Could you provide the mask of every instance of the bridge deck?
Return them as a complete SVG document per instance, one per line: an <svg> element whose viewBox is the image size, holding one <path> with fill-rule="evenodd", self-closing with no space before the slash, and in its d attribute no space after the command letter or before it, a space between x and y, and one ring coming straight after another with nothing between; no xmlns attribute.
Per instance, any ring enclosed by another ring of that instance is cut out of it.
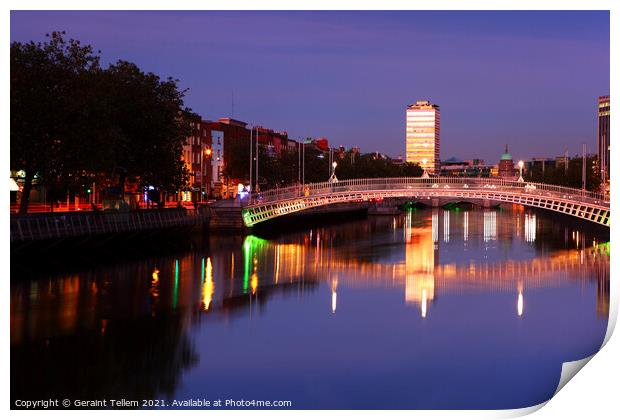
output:
<svg viewBox="0 0 620 420"><path fill-rule="evenodd" d="M276 189L253 195L244 206L243 213L244 223L249 226L284 215L293 213L309 208L335 203L358 201L366 201L371 199L395 197L412 198L427 200L434 198L445 197L461 200L478 199L519 204L551 210L608 226L610 213L609 197L602 194L554 185L488 178L390 178L358 179L301 185L282 189Z"/></svg>

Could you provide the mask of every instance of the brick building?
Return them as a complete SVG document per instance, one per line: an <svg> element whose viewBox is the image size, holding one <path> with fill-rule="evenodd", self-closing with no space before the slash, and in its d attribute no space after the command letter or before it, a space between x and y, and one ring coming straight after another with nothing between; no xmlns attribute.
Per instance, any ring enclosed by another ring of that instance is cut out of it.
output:
<svg viewBox="0 0 620 420"><path fill-rule="evenodd" d="M183 147L183 159L186 168L189 174L189 189L180 193L180 200L185 201L202 201L210 195L212 178L211 173L211 161L210 156L212 152L211 137L210 131L208 128L208 122L204 121L200 118L196 118L190 122L193 133L186 139L186 143Z"/></svg>

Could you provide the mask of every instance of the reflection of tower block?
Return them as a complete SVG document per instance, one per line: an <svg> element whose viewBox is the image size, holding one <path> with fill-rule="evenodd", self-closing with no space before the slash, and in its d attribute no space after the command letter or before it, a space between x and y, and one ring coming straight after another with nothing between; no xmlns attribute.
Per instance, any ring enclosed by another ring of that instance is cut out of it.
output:
<svg viewBox="0 0 620 420"><path fill-rule="evenodd" d="M410 303L421 304L425 300L433 301L435 290L434 277L433 273L414 273L412 274L407 274L406 278L405 295L405 299L406 303Z"/></svg>
<svg viewBox="0 0 620 420"><path fill-rule="evenodd" d="M406 303L412 303L420 306L422 318L426 316L427 303L435 298L435 264L437 261L433 238L436 231L436 222L430 226L416 227L411 226L411 219L407 218L408 229L410 236L406 244L405 268L406 272L405 289L405 299Z"/></svg>

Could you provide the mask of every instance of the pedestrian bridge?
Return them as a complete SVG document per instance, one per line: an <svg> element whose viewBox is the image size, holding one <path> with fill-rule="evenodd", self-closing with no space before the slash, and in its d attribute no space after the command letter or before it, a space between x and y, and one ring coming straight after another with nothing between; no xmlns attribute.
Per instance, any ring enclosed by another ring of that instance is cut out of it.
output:
<svg viewBox="0 0 620 420"><path fill-rule="evenodd" d="M457 201L484 201L517 204L549 210L597 223L609 227L610 208L609 197L603 194L554 185L490 178L436 177L429 178L413 177L395 178L350 179L342 181L315 183L270 190L254 194L243 204L243 219L246 226L250 227L265 221L311 208L337 203L367 201L376 199L395 198L415 199L421 202L428 201L430 205L433 199L453 199Z"/></svg>

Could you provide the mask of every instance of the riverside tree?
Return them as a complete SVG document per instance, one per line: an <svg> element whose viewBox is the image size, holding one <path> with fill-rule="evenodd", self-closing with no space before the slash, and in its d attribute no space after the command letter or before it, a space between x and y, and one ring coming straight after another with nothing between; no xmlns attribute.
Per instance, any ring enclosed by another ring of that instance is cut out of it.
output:
<svg viewBox="0 0 620 420"><path fill-rule="evenodd" d="M10 156L12 169L24 170L24 183L20 205L20 213L27 213L29 197L35 175L48 182L51 177L73 170L78 162L83 156L77 135L84 132L83 124L87 123L84 104L89 99L86 94L90 76L99 70L99 57L90 46L83 46L76 40L65 41L61 32L52 32L46 42L11 43L10 52L10 99L11 107Z"/></svg>
<svg viewBox="0 0 620 420"><path fill-rule="evenodd" d="M168 191L178 189L185 185L188 175L181 157L183 144L192 131L190 122L195 116L189 109L184 107L183 99L186 91L178 89L178 80L168 78L164 80L152 73L145 73L132 63L124 61L118 61L103 72L101 85L105 92L104 97L106 102L102 105L103 124L100 128L111 150L113 149L111 166L123 169L128 177L139 179L141 186L152 185Z"/></svg>
<svg viewBox="0 0 620 420"><path fill-rule="evenodd" d="M99 52L75 39L65 40L63 32L52 32L45 42L11 43L11 138L10 143L11 169L24 171L24 184L19 213L27 213L30 193L35 175L43 185L63 184L66 188L87 178L110 179L119 168L125 176L137 179L141 185L152 185L169 190L181 188L187 182L187 174L181 159L183 142L191 132L190 121L192 113L182 102L186 92L178 88L178 80L170 78L162 80L156 74L143 72L134 64L121 60L105 69L100 68Z"/></svg>

